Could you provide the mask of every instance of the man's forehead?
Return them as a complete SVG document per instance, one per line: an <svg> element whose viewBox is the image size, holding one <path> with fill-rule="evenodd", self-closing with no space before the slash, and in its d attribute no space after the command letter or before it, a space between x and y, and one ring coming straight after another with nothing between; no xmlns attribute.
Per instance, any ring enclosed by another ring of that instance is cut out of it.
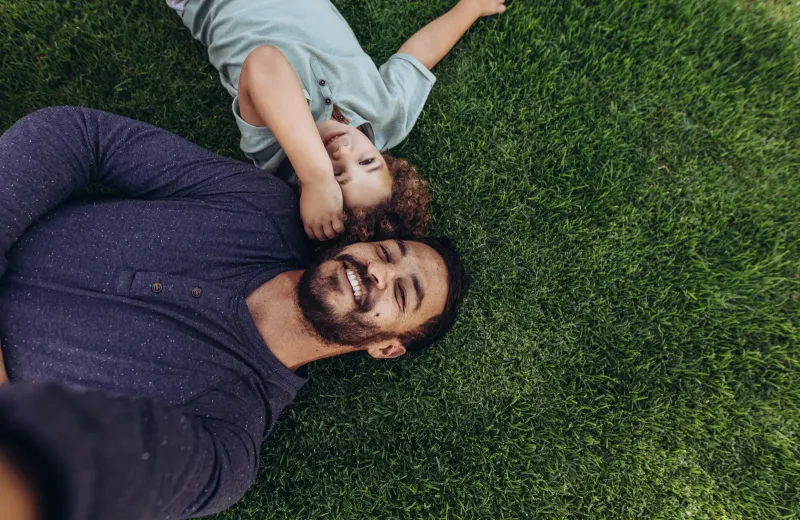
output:
<svg viewBox="0 0 800 520"><path fill-rule="evenodd" d="M401 258L410 263L411 271L418 277L418 281L421 287L432 300L430 301L443 309L446 298L448 278L447 269L443 259L438 252L426 244L410 240L393 240L395 249L399 251Z"/></svg>
<svg viewBox="0 0 800 520"><path fill-rule="evenodd" d="M394 245L396 249L400 252L401 258L406 258L412 261L420 267L436 268L439 267L445 269L444 262L438 252L428 245L414 240L391 240L386 242Z"/></svg>

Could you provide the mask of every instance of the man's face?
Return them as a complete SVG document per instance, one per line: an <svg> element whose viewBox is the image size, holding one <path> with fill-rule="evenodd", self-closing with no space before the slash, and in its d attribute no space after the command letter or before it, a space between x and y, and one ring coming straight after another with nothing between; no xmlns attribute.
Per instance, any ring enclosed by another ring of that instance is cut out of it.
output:
<svg viewBox="0 0 800 520"><path fill-rule="evenodd" d="M418 241L391 241L353 244L328 253L322 261L305 272L298 286L298 302L308 322L322 338L336 344L362 347L379 342L395 340L405 333L415 330L427 321L443 312L447 295L448 274L443 260L432 248Z"/></svg>

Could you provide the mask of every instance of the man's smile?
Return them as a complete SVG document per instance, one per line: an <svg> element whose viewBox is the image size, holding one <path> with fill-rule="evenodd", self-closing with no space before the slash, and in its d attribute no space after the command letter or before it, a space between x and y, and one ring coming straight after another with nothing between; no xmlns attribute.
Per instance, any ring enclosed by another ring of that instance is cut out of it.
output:
<svg viewBox="0 0 800 520"><path fill-rule="evenodd" d="M345 270L346 276L351 287L354 297L356 304L360 306L362 299L362 288L359 282L358 277L351 269L346 267Z"/></svg>

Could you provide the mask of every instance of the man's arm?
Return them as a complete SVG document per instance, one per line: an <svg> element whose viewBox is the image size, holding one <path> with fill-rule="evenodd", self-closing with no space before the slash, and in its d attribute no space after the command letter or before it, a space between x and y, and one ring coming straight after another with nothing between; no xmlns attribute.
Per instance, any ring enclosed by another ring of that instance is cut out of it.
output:
<svg viewBox="0 0 800 520"><path fill-rule="evenodd" d="M28 479L19 466L12 458L10 454L0 449L0 518L7 520L35 520L40 517L35 492L32 482Z"/></svg>
<svg viewBox="0 0 800 520"><path fill-rule="evenodd" d="M6 371L2 351L2 345L0 345L0 385L9 383L9 379Z"/></svg>
<svg viewBox="0 0 800 520"><path fill-rule="evenodd" d="M231 422L231 413L223 403L200 414L188 414L154 400L113 397L97 391L78 392L54 385L21 383L0 387L0 453L8 449L26 452L16 454L37 465L26 469L28 474L46 475L55 481L44 489L32 489L40 500L68 520L97 520L181 519L217 513L238 501L251 484L255 476L264 422L258 411L245 408L233 414L238 416ZM220 402L232 402L227 390L213 398ZM24 448L7 439L25 439Z"/></svg>
<svg viewBox="0 0 800 520"><path fill-rule="evenodd" d="M232 189L240 196L250 187L245 184L253 177L240 175L253 170L251 165L218 156L167 131L142 122L95 110L71 107L57 107L39 110L21 119L0 137L0 278L7 267L6 252L32 223L59 205L71 194L90 183L100 183L119 190L127 197L150 199L177 197L183 198L228 197ZM286 191L276 190L276 196L285 197Z"/></svg>
<svg viewBox="0 0 800 520"><path fill-rule="evenodd" d="M446 13L428 24L418 31L401 46L397 53L412 55L430 70L446 56L464 34L478 18L506 12L505 0L460 0L456 6Z"/></svg>
<svg viewBox="0 0 800 520"><path fill-rule="evenodd" d="M343 204L341 191L335 179L332 164L320 138L297 75L289 62L279 50L272 46L260 46L250 53L243 64L238 86L239 109L242 119L253 126L268 127L283 149L295 170L301 189L300 211L308 236L320 240L331 239L345 230L342 215Z"/></svg>

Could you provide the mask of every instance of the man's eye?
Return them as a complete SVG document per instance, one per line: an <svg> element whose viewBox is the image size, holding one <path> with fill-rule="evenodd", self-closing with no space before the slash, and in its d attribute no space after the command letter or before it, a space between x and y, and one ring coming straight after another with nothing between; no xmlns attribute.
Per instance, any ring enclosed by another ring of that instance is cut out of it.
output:
<svg viewBox="0 0 800 520"><path fill-rule="evenodd" d="M406 305L406 296L405 292L399 282L398 282L396 286L396 290L398 297L398 303L401 309L405 311Z"/></svg>
<svg viewBox="0 0 800 520"><path fill-rule="evenodd" d="M389 251L385 246L381 245L380 247L384 257L385 262L390 262L391 260L391 255Z"/></svg>
<svg viewBox="0 0 800 520"><path fill-rule="evenodd" d="M373 163L375 159L374 158L370 158L360 162L361 165L365 165L365 166Z"/></svg>

